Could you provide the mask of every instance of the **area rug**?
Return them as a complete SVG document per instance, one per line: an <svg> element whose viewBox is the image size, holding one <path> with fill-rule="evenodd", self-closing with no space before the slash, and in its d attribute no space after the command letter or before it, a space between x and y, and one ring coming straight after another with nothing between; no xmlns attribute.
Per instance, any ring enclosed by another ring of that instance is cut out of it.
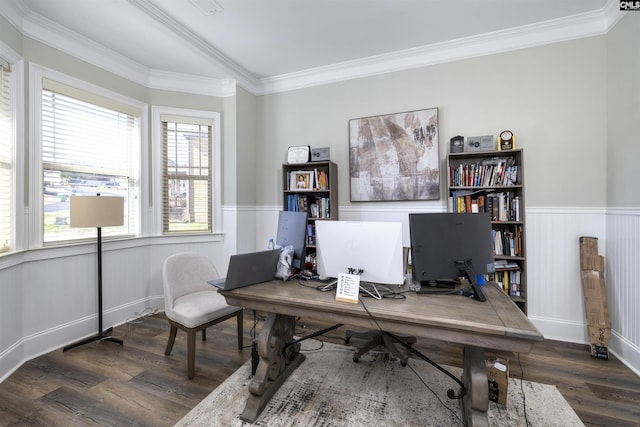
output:
<svg viewBox="0 0 640 427"><path fill-rule="evenodd" d="M464 426L461 401L446 398L447 389L459 390L457 383L424 361L411 358L404 368L397 360L385 353L371 352L361 357L357 363L352 361L353 348L316 341L304 341L302 350L307 360L289 377L267 405L253 426L303 427L310 426L335 427L354 426ZM555 386L509 378L507 406L489 402L488 421L490 426L584 426ZM230 427L252 425L239 419L239 415L244 408L251 378L250 363L248 361L176 424L176 426L221 426ZM459 379L461 374L461 369L446 367Z"/></svg>

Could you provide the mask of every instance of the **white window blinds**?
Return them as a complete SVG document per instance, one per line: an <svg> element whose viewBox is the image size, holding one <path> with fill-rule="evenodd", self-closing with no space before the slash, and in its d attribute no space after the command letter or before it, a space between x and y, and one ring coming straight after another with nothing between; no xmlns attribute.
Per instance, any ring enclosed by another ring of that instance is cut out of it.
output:
<svg viewBox="0 0 640 427"><path fill-rule="evenodd" d="M137 154L140 143L139 118L132 110L113 101L44 78L42 96L42 160L43 182L43 243L58 242L93 237L96 229L69 228L69 198L78 195L93 195L98 194L125 197L125 224L120 227L108 227L103 230L103 236L121 236L137 234L138 214L138 167Z"/></svg>
<svg viewBox="0 0 640 427"><path fill-rule="evenodd" d="M0 253L10 251L13 243L12 229L13 219L13 202L15 189L12 182L14 158L13 152L14 136L13 128L14 114L11 106L12 84L12 77L9 65L6 61L0 58Z"/></svg>
<svg viewBox="0 0 640 427"><path fill-rule="evenodd" d="M213 230L212 216L212 120L178 117L167 115L161 115L163 146L163 210L162 221L164 234L209 232Z"/></svg>

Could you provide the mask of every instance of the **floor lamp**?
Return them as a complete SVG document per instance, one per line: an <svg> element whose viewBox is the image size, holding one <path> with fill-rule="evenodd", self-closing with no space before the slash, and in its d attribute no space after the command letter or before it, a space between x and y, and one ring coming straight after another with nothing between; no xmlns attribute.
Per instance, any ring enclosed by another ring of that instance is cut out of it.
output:
<svg viewBox="0 0 640 427"><path fill-rule="evenodd" d="M100 340L115 342L122 345L123 341L117 338L109 336L113 328L103 329L102 290L102 245L101 228L107 226L120 226L124 224L124 197L102 196L98 194L95 196L74 196L70 198L70 227L97 227L97 259L98 291L98 334L69 345L63 348L63 352L81 345Z"/></svg>

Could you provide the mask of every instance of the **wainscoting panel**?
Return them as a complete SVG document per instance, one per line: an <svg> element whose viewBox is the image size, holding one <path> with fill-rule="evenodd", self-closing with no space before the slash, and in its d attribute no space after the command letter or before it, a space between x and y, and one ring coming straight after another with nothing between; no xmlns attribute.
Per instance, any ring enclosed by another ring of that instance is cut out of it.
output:
<svg viewBox="0 0 640 427"><path fill-rule="evenodd" d="M604 256L606 231L605 210L579 209L534 208L528 207L526 220L527 252L528 314L547 338L557 339L574 342L588 342L580 269L579 254L579 237L584 236L598 237L600 254Z"/></svg>
<svg viewBox="0 0 640 427"><path fill-rule="evenodd" d="M612 322L613 337L610 345L618 356L640 376L640 209L609 209L607 216L607 251L605 273L608 294L609 310Z"/></svg>
<svg viewBox="0 0 640 427"><path fill-rule="evenodd" d="M561 208L527 207L527 248L528 316L546 338L583 344L589 343L580 271L579 252L579 237L584 236L598 237L599 241L599 252L606 260L606 277L612 323L612 339L608 350L618 356L633 370L640 373L640 262L640 212L636 210L609 210L602 208ZM379 221L402 221L404 226L405 244L409 245L408 212L440 212L445 209L438 206L420 207L390 205L358 206L339 207L340 220ZM267 237L272 236L277 224L278 206L256 207L257 246L263 244Z"/></svg>

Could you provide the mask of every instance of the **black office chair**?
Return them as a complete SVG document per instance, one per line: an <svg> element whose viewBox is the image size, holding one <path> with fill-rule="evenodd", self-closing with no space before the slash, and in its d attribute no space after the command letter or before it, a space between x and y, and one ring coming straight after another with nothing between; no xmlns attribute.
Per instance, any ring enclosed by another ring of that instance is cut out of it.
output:
<svg viewBox="0 0 640 427"><path fill-rule="evenodd" d="M408 354L407 350L399 340L409 345L411 345L417 342L416 337L407 335L392 334L378 330L372 330L360 332L352 330L347 330L344 341L348 345L352 337L365 340L364 344L354 346L358 349L353 356L353 361L357 363L361 356L374 349L380 349L398 357L402 366L406 366L408 362Z"/></svg>

